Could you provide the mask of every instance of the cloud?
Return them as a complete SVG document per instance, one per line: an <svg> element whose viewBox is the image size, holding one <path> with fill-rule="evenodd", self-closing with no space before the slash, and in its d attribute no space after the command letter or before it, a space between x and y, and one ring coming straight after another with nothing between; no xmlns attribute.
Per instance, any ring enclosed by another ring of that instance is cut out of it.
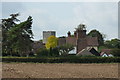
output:
<svg viewBox="0 0 120 80"><path fill-rule="evenodd" d="M84 3L80 5L79 5L74 8L74 13L77 21L80 21L86 23L88 30L95 29L97 29L101 32L105 34L107 34L107 36L109 39L114 37L118 37L118 27L117 23L118 25L118 21L117 17L118 19L118 14L117 3Z"/></svg>
<svg viewBox="0 0 120 80"><path fill-rule="evenodd" d="M24 11L25 8L23 7L22 3L16 2L2 2L2 17L4 18L9 17L10 14L19 13L20 11Z"/></svg>
<svg viewBox="0 0 120 80"><path fill-rule="evenodd" d="M24 21L25 20L26 20L28 16L32 16L33 20L33 24L32 25L33 27L32 28L34 35L35 40L39 40L42 36L41 33L42 35L42 30L44 30L44 26L46 26L46 19L48 18L44 18L48 16L46 16L47 12L46 10L42 9L38 8L40 9L36 8L29 8L31 9L26 9L26 10L21 12L21 16L19 16L20 20Z"/></svg>
<svg viewBox="0 0 120 80"><path fill-rule="evenodd" d="M32 29L34 33L34 40L37 40L42 39L42 31L45 30L54 30L57 32L57 36L66 36L68 31L69 31L73 32L77 26L78 25L81 23L85 23L87 26L87 28L88 32L93 29L96 29L105 34L107 34L107 39L108 39L112 38L117 37L118 31L117 27L119 26L117 25L118 19L117 21L118 16L117 11L118 11L117 7L117 3L110 2L112 3L107 2L103 3L98 2L80 2L78 3L4 3L3 6L4 10L3 11L4 17L9 16L10 13L13 13L20 12L20 16L18 18L22 21L26 20L29 17L27 16L32 16L33 18L33 25Z"/></svg>

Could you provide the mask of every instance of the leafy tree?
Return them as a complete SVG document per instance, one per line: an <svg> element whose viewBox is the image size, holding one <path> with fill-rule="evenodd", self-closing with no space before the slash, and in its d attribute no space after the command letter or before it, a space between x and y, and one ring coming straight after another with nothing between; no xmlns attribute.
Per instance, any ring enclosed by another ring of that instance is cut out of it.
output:
<svg viewBox="0 0 120 80"><path fill-rule="evenodd" d="M2 50L3 54L7 54L12 52L11 51L10 45L12 44L11 41L8 40L8 36L7 32L13 27L16 25L16 22L20 21L16 18L20 15L18 13L16 14L12 14L10 15L11 17L7 19L2 19Z"/></svg>
<svg viewBox="0 0 120 80"><path fill-rule="evenodd" d="M35 56L40 57L45 56L49 56L49 51L45 48L41 48L43 49L39 49L36 54L38 54Z"/></svg>
<svg viewBox="0 0 120 80"><path fill-rule="evenodd" d="M8 36L8 40L12 42L11 48L12 48L15 53L19 53L22 57L22 55L27 55L27 57L30 52L32 47L31 46L32 42L31 38L33 38L33 34L31 29L32 25L31 27L32 23L32 18L30 15L27 20L23 22L22 22L19 24L17 24L13 27L7 32Z"/></svg>
<svg viewBox="0 0 120 80"><path fill-rule="evenodd" d="M52 48L48 49L44 48L40 49L37 51L37 56L36 54L37 57L48 56L46 57L51 56L59 56L59 51L57 47L56 48Z"/></svg>
<svg viewBox="0 0 120 80"><path fill-rule="evenodd" d="M78 30L86 30L86 25L84 24L80 24L77 26L78 27L74 29Z"/></svg>
<svg viewBox="0 0 120 80"><path fill-rule="evenodd" d="M31 27L32 23L32 18L30 15L26 21L19 23L16 22L21 21L17 19L17 16L19 16L19 14L12 14L10 15L11 17L7 19L2 19L2 29L3 35L2 33L3 37L2 42L3 46L2 44L2 49L3 53L5 53L7 55L15 55L13 54L18 55L27 54L29 53L31 49L31 45L32 41L31 38L33 38L33 34L31 29L32 25Z"/></svg>
<svg viewBox="0 0 120 80"><path fill-rule="evenodd" d="M113 49L111 52L112 55L118 57L120 57L120 49Z"/></svg>
<svg viewBox="0 0 120 80"><path fill-rule="evenodd" d="M49 37L48 37L46 45L45 45L47 49L53 48L57 47L58 40L55 36L51 36Z"/></svg>
<svg viewBox="0 0 120 80"><path fill-rule="evenodd" d="M95 30L91 30L87 35L87 36L96 37L98 38L98 42L100 46L104 45L104 35L102 34L98 31L94 29Z"/></svg>
<svg viewBox="0 0 120 80"><path fill-rule="evenodd" d="M74 48L74 46L70 44L65 44L59 47L60 56L61 55L68 55L69 51L73 50Z"/></svg>
<svg viewBox="0 0 120 80"><path fill-rule="evenodd" d="M55 48L50 48L49 51L49 56L59 56L59 50L56 46Z"/></svg>
<svg viewBox="0 0 120 80"><path fill-rule="evenodd" d="M120 40L115 38L116 39L113 39L105 41L105 43L104 43L106 47L111 48L119 48L120 50Z"/></svg>

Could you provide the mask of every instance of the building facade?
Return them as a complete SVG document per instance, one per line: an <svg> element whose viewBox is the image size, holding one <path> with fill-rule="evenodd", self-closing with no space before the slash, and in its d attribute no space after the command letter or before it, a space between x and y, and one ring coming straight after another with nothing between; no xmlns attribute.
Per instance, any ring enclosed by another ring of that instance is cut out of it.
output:
<svg viewBox="0 0 120 80"><path fill-rule="evenodd" d="M75 52L76 54L80 52L81 50L85 49L94 48L97 52L97 48L99 44L98 45L98 41L97 37L90 37L86 35L86 30L87 32L85 25L84 24L80 24L76 29L74 32L74 35L71 35L71 33L69 30L67 34L69 35L68 36L63 38L59 38L58 40L58 44L60 45L67 44L72 44L74 46L75 50L70 52Z"/></svg>
<svg viewBox="0 0 120 80"><path fill-rule="evenodd" d="M48 37L53 36L51 35L56 36L56 32L54 31L43 31L43 43L45 44L47 41Z"/></svg>

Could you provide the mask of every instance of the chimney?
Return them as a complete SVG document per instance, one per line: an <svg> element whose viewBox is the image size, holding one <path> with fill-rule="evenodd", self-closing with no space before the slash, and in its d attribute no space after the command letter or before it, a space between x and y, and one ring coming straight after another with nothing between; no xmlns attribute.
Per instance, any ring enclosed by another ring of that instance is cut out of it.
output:
<svg viewBox="0 0 120 80"><path fill-rule="evenodd" d="M68 37L71 37L71 32L69 30L67 34L68 34Z"/></svg>
<svg viewBox="0 0 120 80"><path fill-rule="evenodd" d="M77 34L75 30L74 33L74 37L77 37Z"/></svg>
<svg viewBox="0 0 120 80"><path fill-rule="evenodd" d="M84 24L80 24L79 26L78 24L78 28L76 30L77 39L81 38L85 38L86 36L86 28Z"/></svg>

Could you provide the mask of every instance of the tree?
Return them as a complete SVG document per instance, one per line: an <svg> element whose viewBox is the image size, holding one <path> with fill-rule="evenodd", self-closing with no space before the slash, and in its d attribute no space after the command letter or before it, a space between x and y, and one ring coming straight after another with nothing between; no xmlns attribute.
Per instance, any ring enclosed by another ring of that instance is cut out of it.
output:
<svg viewBox="0 0 120 80"><path fill-rule="evenodd" d="M119 48L120 50L120 40L115 38L116 39L113 39L105 41L105 43L104 43L106 47L111 48Z"/></svg>
<svg viewBox="0 0 120 80"><path fill-rule="evenodd" d="M11 52L11 48L10 47L12 43L10 43L12 42L8 40L8 36L7 32L13 27L16 25L16 22L20 21L16 18L20 15L18 13L16 14L12 14L10 15L11 17L7 19L2 19L2 49L3 55L6 54L12 53Z"/></svg>
<svg viewBox="0 0 120 80"><path fill-rule="evenodd" d="M61 55L68 55L69 51L73 50L74 48L74 46L70 44L65 44L59 47L60 56Z"/></svg>
<svg viewBox="0 0 120 80"><path fill-rule="evenodd" d="M112 55L118 57L120 57L120 49L113 49L111 52Z"/></svg>
<svg viewBox="0 0 120 80"><path fill-rule="evenodd" d="M47 49L53 48L57 47L58 39L54 36L50 36L49 38L48 36L47 43L45 45Z"/></svg>
<svg viewBox="0 0 120 80"><path fill-rule="evenodd" d="M84 24L79 24L77 28L74 29L78 30L86 30L86 25Z"/></svg>
<svg viewBox="0 0 120 80"><path fill-rule="evenodd" d="M99 47L100 46L104 45L104 35L102 34L98 31L94 29L95 30L91 30L87 35L87 36L96 37L98 38Z"/></svg>
<svg viewBox="0 0 120 80"><path fill-rule="evenodd" d="M38 54L36 56L38 57L49 56L49 52L48 49L44 48L40 49L39 49L36 54Z"/></svg>
<svg viewBox="0 0 120 80"><path fill-rule="evenodd" d="M12 42L11 49L12 47L13 52L18 53L22 56L23 55L27 55L27 57L30 52L32 47L32 45L31 47L32 42L31 38L33 38L33 34L31 29L32 25L31 27L32 23L32 18L30 15L27 20L23 22L22 22L19 24L17 24L13 27L7 32L8 36L8 40Z"/></svg>
<svg viewBox="0 0 120 80"><path fill-rule="evenodd" d="M3 37L2 42L3 46L2 44L2 49L3 53L7 54L8 55L13 55L13 53L22 55L23 54L27 54L28 56L28 52L29 53L31 49L31 45L32 41L31 38L33 38L33 34L31 29L32 25L31 27L32 23L32 18L30 15L26 21L19 23L15 23L21 20L16 19L18 18L16 17L20 15L18 14L12 14L10 15L11 17L7 19L2 19L2 27Z"/></svg>

